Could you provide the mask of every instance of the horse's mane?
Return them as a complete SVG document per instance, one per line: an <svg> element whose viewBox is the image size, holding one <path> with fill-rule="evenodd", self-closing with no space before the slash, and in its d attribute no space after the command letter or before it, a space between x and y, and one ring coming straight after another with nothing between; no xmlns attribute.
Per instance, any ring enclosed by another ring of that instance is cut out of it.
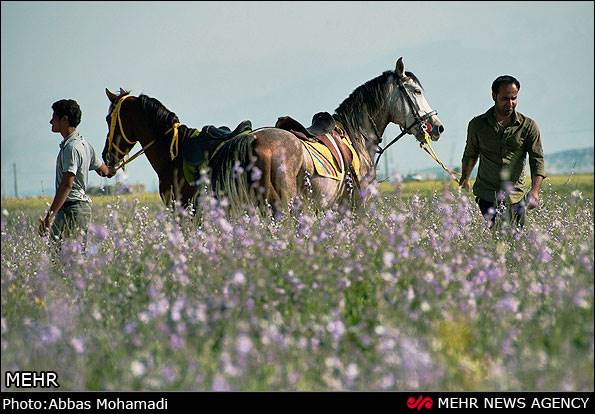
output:
<svg viewBox="0 0 595 414"><path fill-rule="evenodd" d="M354 125L360 114L363 107L370 109L375 108L384 103L386 96L385 88L389 77L396 76L395 71L386 71L381 75L368 81L354 90L339 106L334 112L350 125ZM419 79L411 72L405 72L406 76L411 78L421 87Z"/></svg>
<svg viewBox="0 0 595 414"><path fill-rule="evenodd" d="M387 80L391 77L397 77L395 71L385 71L379 76L368 81L354 90L339 106L335 111L335 113L340 122L344 123L346 127L357 134L357 127L361 119L363 109L373 111L384 103L387 97L387 92L386 88L388 84ZM423 88L418 78L411 72L406 71L405 75L413 79L419 86ZM365 143L361 141L361 143L365 148Z"/></svg>
<svg viewBox="0 0 595 414"><path fill-rule="evenodd" d="M142 112L146 114L150 127L155 131L160 131L162 132L170 128L175 122L179 122L179 120L175 113L169 110L158 100L141 93L138 97Z"/></svg>
<svg viewBox="0 0 595 414"><path fill-rule="evenodd" d="M362 162L369 164L367 168L371 168L373 160L368 160L368 145L367 138L362 132L360 124L363 116L367 115L370 116L370 112L362 114L362 111L374 112L385 103L388 93L387 87L389 84L389 78L397 76L395 71L385 71L379 76L368 81L354 90L339 106L335 111L334 117L345 126L353 144L356 150L362 157ZM419 79L411 72L405 72L405 76L411 78L422 88Z"/></svg>

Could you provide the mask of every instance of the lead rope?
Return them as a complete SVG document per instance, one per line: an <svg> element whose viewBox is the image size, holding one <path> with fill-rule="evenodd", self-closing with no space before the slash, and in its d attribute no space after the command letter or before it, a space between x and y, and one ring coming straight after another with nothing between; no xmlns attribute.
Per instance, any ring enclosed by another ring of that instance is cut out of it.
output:
<svg viewBox="0 0 595 414"><path fill-rule="evenodd" d="M426 130L424 124L421 129L424 131L424 142L420 143L420 147L429 154L431 158L439 164L449 175L451 179L458 182L457 176L461 176L461 174L453 171L448 168L444 163L444 162L440 160L430 143L430 137Z"/></svg>
<svg viewBox="0 0 595 414"><path fill-rule="evenodd" d="M129 158L125 160L124 159L115 167L115 171L116 171L124 167L124 166L132 161L141 155L151 146L157 141L153 140L143 148L139 150L139 151Z"/></svg>
<svg viewBox="0 0 595 414"><path fill-rule="evenodd" d="M376 169L380 159L382 155L389 147L395 143L406 134L411 133L410 130L418 124L422 124L421 125L422 130L426 136L427 134L426 125L424 121L437 113L437 111L432 111L427 113L421 117L416 116L414 123L407 127L403 128L400 127L402 132L396 137L391 141L383 148L378 145L376 151L379 154L374 165L375 169Z"/></svg>

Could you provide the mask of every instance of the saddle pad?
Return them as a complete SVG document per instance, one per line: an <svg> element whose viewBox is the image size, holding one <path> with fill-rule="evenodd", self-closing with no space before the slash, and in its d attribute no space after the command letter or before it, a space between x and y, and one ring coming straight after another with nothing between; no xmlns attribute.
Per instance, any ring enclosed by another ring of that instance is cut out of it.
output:
<svg viewBox="0 0 595 414"><path fill-rule="evenodd" d="M300 141L308 151L311 157L317 174L321 176L341 181L343 180L343 174L339 169L329 149L321 143L315 142Z"/></svg>
<svg viewBox="0 0 595 414"><path fill-rule="evenodd" d="M320 176L342 181L344 177L344 173L340 170L329 149L321 143L317 142L301 141L311 156L316 172ZM359 178L359 158L357 154L349 141L345 139L341 140L346 144L352 153L353 158L352 163L354 169Z"/></svg>

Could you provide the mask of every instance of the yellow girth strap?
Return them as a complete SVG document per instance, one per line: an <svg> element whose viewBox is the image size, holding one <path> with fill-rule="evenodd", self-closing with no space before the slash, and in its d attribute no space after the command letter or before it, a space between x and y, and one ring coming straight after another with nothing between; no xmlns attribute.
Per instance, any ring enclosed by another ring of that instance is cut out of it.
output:
<svg viewBox="0 0 595 414"><path fill-rule="evenodd" d="M170 152L171 160L173 161L177 156L179 151L178 147L179 143L178 128L180 125L180 123L174 123L172 127L165 132L166 136L169 132L173 130L173 134L171 143L170 148ZM175 148L175 155L174 152L174 146Z"/></svg>
<svg viewBox="0 0 595 414"><path fill-rule="evenodd" d="M352 144L350 138L346 133L342 138L342 142L348 147L352 154L352 165L358 180L360 182L362 178L360 172L360 161L359 156Z"/></svg>
<svg viewBox="0 0 595 414"><path fill-rule="evenodd" d="M353 146L351 139L345 130L342 124L338 121L336 121L336 129L340 136L343 143L348 147L352 154L352 165L357 177L358 181L361 181L362 177L360 173L360 158L357 152Z"/></svg>

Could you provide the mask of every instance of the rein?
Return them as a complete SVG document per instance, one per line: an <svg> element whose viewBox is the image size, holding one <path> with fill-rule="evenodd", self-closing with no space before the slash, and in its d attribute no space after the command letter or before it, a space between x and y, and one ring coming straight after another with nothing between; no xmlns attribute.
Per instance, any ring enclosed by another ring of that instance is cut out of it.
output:
<svg viewBox="0 0 595 414"><path fill-rule="evenodd" d="M426 114L422 117L416 116L416 121L408 127L404 128L406 129L401 128L401 133L390 142L383 148L378 145L376 152L379 154L376 160L375 164L375 168L376 168L381 157L384 152L392 145L405 135L411 133L411 129L421 123L421 128L427 136L427 132L425 130L426 126L423 123L425 120L434 115L437 114L437 111L433 111Z"/></svg>
<svg viewBox="0 0 595 414"><path fill-rule="evenodd" d="M440 165L449 175L453 180L458 181L457 176L460 176L461 174L453 171L448 168L439 158L437 154L431 145L430 141L430 137L427 132L425 124L422 123L421 128L424 133L424 141L419 143L421 148L430 155L430 157ZM390 146L396 142L403 136L408 133L410 129L418 123L418 121L406 129L382 149L379 145L377 152L379 155L375 163L375 168L376 168L381 156ZM427 118L427 117L437 113L436 111L433 111L421 118L421 122Z"/></svg>
<svg viewBox="0 0 595 414"><path fill-rule="evenodd" d="M142 148L130 158L124 160L124 159L117 164L114 171L116 171L122 168L127 164L131 162L139 156L143 154L148 148L156 142L156 140L154 140Z"/></svg>

